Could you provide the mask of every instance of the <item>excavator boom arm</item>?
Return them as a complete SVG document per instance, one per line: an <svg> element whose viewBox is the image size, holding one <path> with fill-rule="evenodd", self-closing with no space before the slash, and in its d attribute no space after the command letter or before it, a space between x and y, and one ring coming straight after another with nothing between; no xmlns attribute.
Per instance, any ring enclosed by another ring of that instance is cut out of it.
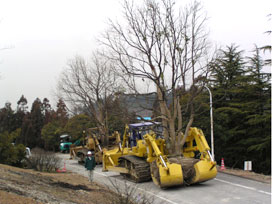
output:
<svg viewBox="0 0 272 204"><path fill-rule="evenodd" d="M205 154L204 157L209 160L214 161L210 153L210 148L204 135L202 130L197 128L191 128L189 134L191 135L188 138L188 140L192 143L190 144L194 143L191 141L195 140L197 149L200 153Z"/></svg>
<svg viewBox="0 0 272 204"><path fill-rule="evenodd" d="M127 125L126 124L125 129L123 136L122 149L126 147L126 143L128 142L129 136L129 126Z"/></svg>
<svg viewBox="0 0 272 204"><path fill-rule="evenodd" d="M150 135L151 134L146 134L144 137L145 141L148 145L149 151L148 155L148 159L153 156L153 152L155 153L156 157L160 158L160 160L163 165L167 170L168 168L168 167L165 160L162 155L162 153L159 148L155 140L154 136Z"/></svg>

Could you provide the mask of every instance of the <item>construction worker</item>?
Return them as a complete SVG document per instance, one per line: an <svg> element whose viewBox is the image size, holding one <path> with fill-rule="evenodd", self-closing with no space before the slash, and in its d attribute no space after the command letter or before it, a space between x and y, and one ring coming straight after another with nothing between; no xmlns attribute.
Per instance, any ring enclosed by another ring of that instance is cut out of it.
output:
<svg viewBox="0 0 272 204"><path fill-rule="evenodd" d="M93 156L91 151L89 151L88 150L87 155L85 162L85 167L87 171L88 169L89 173L89 182L93 182L93 171L96 165L96 164L94 156Z"/></svg>

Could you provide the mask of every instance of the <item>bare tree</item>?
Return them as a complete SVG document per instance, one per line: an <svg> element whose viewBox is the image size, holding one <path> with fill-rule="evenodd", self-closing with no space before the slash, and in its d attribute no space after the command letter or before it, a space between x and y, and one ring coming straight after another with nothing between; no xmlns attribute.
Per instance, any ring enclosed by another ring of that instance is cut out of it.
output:
<svg viewBox="0 0 272 204"><path fill-rule="evenodd" d="M72 60L69 61L68 66L61 74L60 79L58 85L58 89L64 101L74 108L83 108L88 114L91 117L96 121L97 127L99 127L103 142L106 146L108 143L107 110L107 105L108 99L114 96L114 93L119 91L121 87L119 81L119 79L114 72L113 65L109 61L97 54L93 54L90 62L86 62L82 57L77 56Z"/></svg>
<svg viewBox="0 0 272 204"><path fill-rule="evenodd" d="M164 136L166 140L168 148L171 154L180 154L181 147L185 142L189 128L193 124L194 112L193 100L198 95L201 90L198 85L205 80L208 72L206 64L208 57L208 48L207 33L205 29L206 16L202 11L200 4L196 2L183 9L178 11L174 1L170 0L164 0L160 1L152 0L144 0L144 4L139 6L134 5L133 1L125 0L123 5L124 17L124 22L120 23L112 21L109 22L109 28L104 34L100 41L110 51L107 56L118 64L119 72L126 74L127 82L134 82L136 78L153 81L154 86L158 97L160 116L164 129ZM182 112L186 109L190 110L190 119L183 132L183 127ZM189 99L187 105L182 110L181 103L181 99L186 95Z"/></svg>

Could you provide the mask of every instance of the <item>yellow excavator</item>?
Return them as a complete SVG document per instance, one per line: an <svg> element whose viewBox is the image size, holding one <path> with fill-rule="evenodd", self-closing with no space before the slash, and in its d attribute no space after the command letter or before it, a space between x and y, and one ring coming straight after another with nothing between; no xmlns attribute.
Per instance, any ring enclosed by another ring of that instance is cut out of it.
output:
<svg viewBox="0 0 272 204"><path fill-rule="evenodd" d="M96 126L95 128L91 128L87 129L86 136L84 133L83 138L85 144L79 146L73 145L70 146L70 159L74 159L77 158L79 163L84 163L88 151L92 151L94 154L96 163L101 165L102 161L102 157L103 153L106 149L101 147L100 143L97 137L98 132L98 128ZM110 136L109 137L109 144L108 148L111 149L113 148L120 143L120 137L119 133L116 131Z"/></svg>
<svg viewBox="0 0 272 204"><path fill-rule="evenodd" d="M89 128L87 131L87 135L84 134L83 137L84 137L83 140L85 144L79 146L73 145L70 146L70 159L72 159L77 158L79 163L81 163L85 162L85 159L87 155L87 152L90 151L94 152L96 164L97 162L98 164L102 163L102 159L103 151L97 138L95 132L98 128Z"/></svg>
<svg viewBox="0 0 272 204"><path fill-rule="evenodd" d="M163 188L186 184L188 185L206 181L216 177L217 174L216 163L212 158L210 152L209 154L210 149L203 133L199 128L190 128L189 134L186 140L186 144L181 151L183 156L174 157L170 157L167 153L165 140L162 138L160 124L152 122L145 122L143 123L139 123L127 125L124 132L122 144L120 143L118 147L104 152L103 157L103 171L113 171L118 172L136 183L148 181L152 179L155 184Z"/></svg>

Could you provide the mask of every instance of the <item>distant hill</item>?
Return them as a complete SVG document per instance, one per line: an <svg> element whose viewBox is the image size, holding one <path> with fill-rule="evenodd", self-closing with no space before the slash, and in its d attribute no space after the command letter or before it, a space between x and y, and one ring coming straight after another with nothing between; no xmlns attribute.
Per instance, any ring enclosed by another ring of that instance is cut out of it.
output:
<svg viewBox="0 0 272 204"><path fill-rule="evenodd" d="M152 110L153 108L154 103L157 99L157 95L154 91L153 93L143 94L122 94L120 97L120 98L123 103L128 109L129 112L135 112L137 116L146 117L151 117L153 112Z"/></svg>

